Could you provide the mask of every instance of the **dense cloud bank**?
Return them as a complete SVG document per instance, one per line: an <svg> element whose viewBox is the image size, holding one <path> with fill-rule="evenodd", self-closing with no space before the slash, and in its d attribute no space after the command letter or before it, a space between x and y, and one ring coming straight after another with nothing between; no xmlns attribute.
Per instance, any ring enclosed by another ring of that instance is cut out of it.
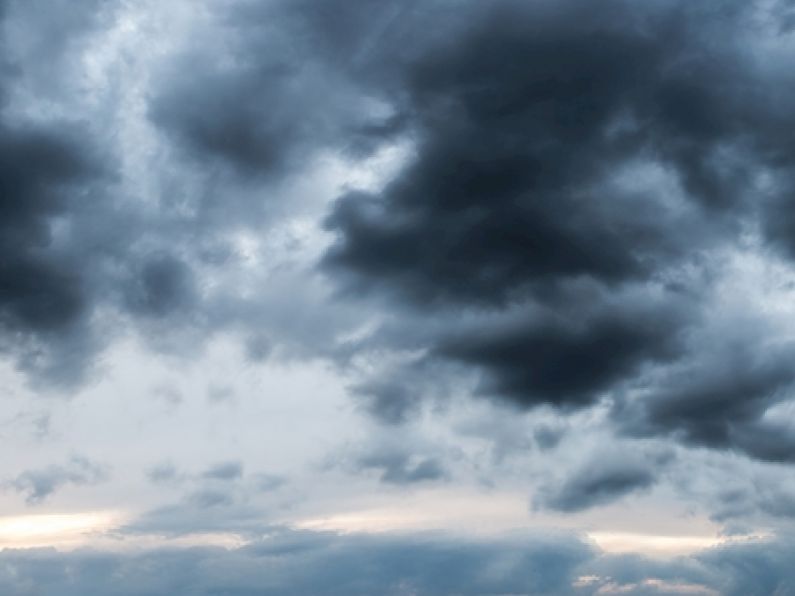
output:
<svg viewBox="0 0 795 596"><path fill-rule="evenodd" d="M199 547L150 550L134 553L104 553L87 550L61 553L51 550L6 550L0 553L0 587L8 594L54 596L133 595L142 596L234 594L255 596L271 594L322 595L416 594L426 596L450 594L489 594L576 595L626 593L655 595L672 594L712 594L747 596L789 593L795 586L789 559L794 545L786 541L736 543L664 562L633 556L606 555L574 536L552 534L499 540L470 541L434 534L395 537L331 534L287 531L274 528L269 536L244 547L230 549Z"/></svg>

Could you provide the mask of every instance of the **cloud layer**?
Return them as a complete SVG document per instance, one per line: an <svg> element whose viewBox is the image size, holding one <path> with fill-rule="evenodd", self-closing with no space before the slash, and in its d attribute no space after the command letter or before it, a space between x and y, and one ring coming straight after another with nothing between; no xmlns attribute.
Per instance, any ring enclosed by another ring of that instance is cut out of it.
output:
<svg viewBox="0 0 795 596"><path fill-rule="evenodd" d="M0 591L18 594L392 593L403 594L784 593L795 589L786 565L795 508L793 415L795 288L793 5L786 0L708 2L609 0L291 0L224 2L54 2L45 15L21 0L0 0L0 373L8 397L0 405L0 436L16 454L0 467L0 503L9 513L120 510L127 520L104 538L195 541L199 546L121 554L108 550L0 552ZM666 561L605 554L577 534L521 535L484 540L420 529L483 530L479 514L504 527L563 526L665 534L674 526L713 535L772 535ZM330 527L347 533L300 531L295 527ZM400 536L376 532L391 525L410 532ZM220 539L234 541L229 551L206 545Z"/></svg>

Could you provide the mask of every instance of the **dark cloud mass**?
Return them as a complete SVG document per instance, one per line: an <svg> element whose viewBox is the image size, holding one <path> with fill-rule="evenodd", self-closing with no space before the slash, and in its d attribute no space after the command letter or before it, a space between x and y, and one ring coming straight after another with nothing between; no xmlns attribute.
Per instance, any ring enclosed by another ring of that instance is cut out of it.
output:
<svg viewBox="0 0 795 596"><path fill-rule="evenodd" d="M323 263L351 293L380 292L418 317L430 319L452 312L512 312L507 318L489 317L482 326L456 326L423 340L435 358L460 363L482 372L481 393L505 397L521 405L583 406L641 379L650 368L686 360L719 382L714 388L684 389L680 397L661 397L674 391L663 384L636 407L677 437L715 447L735 447L762 459L787 459L786 448L750 444L765 435L748 426L729 432L727 419L749 422L767 378L778 376L763 363L751 379L718 380L722 364L686 349L682 339L700 333L702 300L717 260L711 255L739 241L739 231L757 216L772 246L786 246L788 216L778 209L789 202L790 150L784 134L793 115L779 100L792 81L777 65L761 68L753 46L764 33L756 4L694 7L680 3L571 2L530 4L509 1L468 5L458 15L468 24L432 38L408 59L391 64L376 50L368 54L380 68L396 70L402 93L396 100L416 140L416 152L397 176L378 193L352 192L339 197L326 224L338 236ZM397 399L400 404L411 390L403 387ZM694 269L709 273L692 278Z"/></svg>
<svg viewBox="0 0 795 596"><path fill-rule="evenodd" d="M341 241L327 257L329 264L351 268L372 283L384 283L415 300L494 304L515 296L522 290L571 278L590 277L609 283L647 277L685 249L695 248L693 236L679 236L672 224L689 227L700 212L692 211L687 219L676 213L675 200L651 186L632 192L614 186L614 178L634 160L648 160L670 169L688 196L706 204L729 200L700 188L688 193L694 162L678 152L677 140L684 137L708 154L721 135L699 119L686 120L693 110L708 112L715 93L712 77L701 79L698 62L680 72L676 64L700 49L686 38L674 16L612 2L598 12L586 2L542 3L529 9L520 3L497 2L482 11L472 9L473 26L414 61L404 74L409 112L419 137L417 158L378 196L354 194L341 198L328 224L341 232ZM707 171L701 177L713 180Z"/></svg>
<svg viewBox="0 0 795 596"><path fill-rule="evenodd" d="M491 394L505 395L520 403L528 405L547 403L555 405L580 405L589 403L598 391L610 388L616 382L632 374L646 360L663 360L675 354L672 332L677 329L671 313L651 311L635 313L631 304L623 304L616 308L601 308L589 316L588 306L544 310L526 320L512 320L444 338L438 348L440 355L465 363L483 366L489 371L489 382L483 389Z"/></svg>
<svg viewBox="0 0 795 596"><path fill-rule="evenodd" d="M92 299L79 257L66 248L57 245L53 230L59 217L68 218L75 201L91 201L90 189L103 165L92 156L93 149L90 141L73 126L49 126L43 129L33 126L12 127L0 125L0 211L2 215L0 226L0 248L3 254L0 264L0 324L3 329L2 347L13 352L28 343L59 342L83 334ZM59 368L56 362L50 369L54 372Z"/></svg>
<svg viewBox="0 0 795 596"><path fill-rule="evenodd" d="M713 348L713 353L703 356L697 363L688 365L660 380L655 387L635 400L617 406L614 416L628 432L643 435L670 433L689 443L720 448L737 448L752 456L771 461L792 461L795 456L793 438L788 429L762 417L771 407L789 397L792 384L795 380L792 345L785 345L766 349L759 344Z"/></svg>

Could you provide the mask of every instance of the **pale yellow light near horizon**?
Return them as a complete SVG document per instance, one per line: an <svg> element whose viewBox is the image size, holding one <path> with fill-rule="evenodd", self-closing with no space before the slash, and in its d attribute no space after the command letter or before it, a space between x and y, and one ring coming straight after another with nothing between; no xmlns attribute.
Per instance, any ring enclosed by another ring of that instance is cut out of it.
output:
<svg viewBox="0 0 795 596"><path fill-rule="evenodd" d="M107 531L118 525L123 518L120 513L113 511L93 511L77 513L27 515L0 517L0 548L19 548L79 546L87 542L90 537Z"/></svg>

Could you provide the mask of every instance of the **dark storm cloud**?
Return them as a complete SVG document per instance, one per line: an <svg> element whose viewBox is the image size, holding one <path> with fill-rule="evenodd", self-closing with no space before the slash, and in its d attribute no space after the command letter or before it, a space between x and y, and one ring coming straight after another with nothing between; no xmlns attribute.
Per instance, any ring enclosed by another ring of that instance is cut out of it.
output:
<svg viewBox="0 0 795 596"><path fill-rule="evenodd" d="M21 473L15 478L4 483L4 487L23 494L28 505L36 505L41 503L58 490L68 485L82 486L87 485L94 485L107 479L108 475L106 466L82 457L74 456L66 463L62 465L53 464L44 468L28 470Z"/></svg>
<svg viewBox="0 0 795 596"><path fill-rule="evenodd" d="M610 504L633 493L651 488L656 483L660 471L672 457L667 453L655 453L647 454L627 450L630 452L598 452L589 458L558 484L543 487L534 500L535 505L565 512L575 512L597 506Z"/></svg>
<svg viewBox="0 0 795 596"><path fill-rule="evenodd" d="M635 434L666 434L692 444L740 450L757 459L791 461L793 441L787 428L761 417L791 382L786 359L752 364L709 358L709 350L688 351L682 341L702 333L700 312L718 261L711 254L738 241L740 227L760 223L767 240L786 251L791 240L792 112L786 98L794 80L785 67L787 53L763 24L765 12L758 2L695 6L679 3L500 2L460 3L453 23L424 38L408 24L417 13L407 9L382 42L373 41L357 68L387 71L369 79L398 92L390 97L416 144L408 163L380 192L348 192L338 199L326 223L338 239L325 256L324 267L350 295L379 294L400 305L402 318L429 321L443 317L451 323L417 335L431 362L457 363L480 372L479 392L529 407L545 404L567 408L591 405L604 396L614 397L658 367L648 391L614 419ZM408 379L401 384L367 385L374 415L399 423L417 409L417 387ZM451 313L476 311L512 313L477 325L457 323ZM411 30L413 53L391 47L395 30ZM615 482L617 492L652 480L641 473ZM336 42L345 51L351 37Z"/></svg>
<svg viewBox="0 0 795 596"><path fill-rule="evenodd" d="M689 112L695 109L710 116L711 101L733 78L718 83L697 63L692 66L699 79L677 70L677 60L687 59L689 51L679 25L650 12L613 2L597 11L586 2L564 2L558 10L548 3L525 9L521 3L497 2L488 10L469 9L481 21L418 59L403 76L409 109L419 138L418 157L378 197L352 193L340 199L328 223L342 238L327 257L328 265L355 271L365 283L385 285L417 301L499 303L534 285L586 276L610 283L647 277L687 246L693 248L693 236L679 237L671 228L670 197L656 196L653 187L634 194L611 186L611 177L638 158L658 161L681 176L683 186L694 186L693 198L709 203L725 200L697 184L687 169L698 167L690 156L681 156L676 141L689 133L696 147L708 153L721 135Z"/></svg>
<svg viewBox="0 0 795 596"><path fill-rule="evenodd" d="M746 343L717 348L659 379L649 391L625 402L619 402L614 411L614 417L620 427L630 434L641 435L667 434L692 444L716 448L732 448L763 460L786 462L795 460L795 436L783 419L764 418L765 413L776 404L790 397L795 375L793 346L789 345L767 347L747 338Z"/></svg>
<svg viewBox="0 0 795 596"><path fill-rule="evenodd" d="M673 311L649 309L646 305L639 309L628 303L619 302L616 306L580 304L565 309L562 305L530 314L526 317L489 324L442 338L436 352L445 358L482 367L487 371L482 389L483 393L507 396L516 402L528 406L544 403L560 406L591 404L599 393L631 375L645 362L667 360L677 354L676 343L677 319Z"/></svg>
<svg viewBox="0 0 795 596"><path fill-rule="evenodd" d="M505 396L520 404L587 405L647 365L676 357L676 335L684 322L675 292L641 306L622 301L621 285L662 280L685 253L707 246L723 218L706 215L713 206L731 204L732 198L700 181L704 178L719 184L675 143L691 127L686 106L705 105L732 78L710 75L708 82L677 69L677 64L698 49L696 40L686 37L686 17L612 2L598 12L586 3L539 4L533 8L513 2L497 2L487 9L467 7L473 23L408 64L402 74L407 112L418 140L416 158L378 195L353 193L340 197L327 224L340 238L325 257L325 266L356 290L382 289L430 313L445 307L490 308L532 301L550 305L541 316L516 317L504 325L450 331L432 340L434 356L476 367L483 372L482 392ZM696 146L708 152L723 136L705 124L691 135ZM667 191L653 178L660 175L675 180ZM399 403L407 403L408 388L401 389ZM621 181L622 176L633 178L634 187ZM643 169L643 162L656 164L657 169ZM684 198L669 196L676 187ZM681 95L694 94L691 105Z"/></svg>
<svg viewBox="0 0 795 596"><path fill-rule="evenodd" d="M27 337L45 341L77 333L89 308L90 298L79 262L69 252L58 246L52 228L59 216L67 216L72 203L88 193L103 164L95 156L91 142L73 126L60 124L47 127L4 123L0 122L0 214L0 249L4 253L0 265L0 324L6 337L17 335L16 343L21 344Z"/></svg>

